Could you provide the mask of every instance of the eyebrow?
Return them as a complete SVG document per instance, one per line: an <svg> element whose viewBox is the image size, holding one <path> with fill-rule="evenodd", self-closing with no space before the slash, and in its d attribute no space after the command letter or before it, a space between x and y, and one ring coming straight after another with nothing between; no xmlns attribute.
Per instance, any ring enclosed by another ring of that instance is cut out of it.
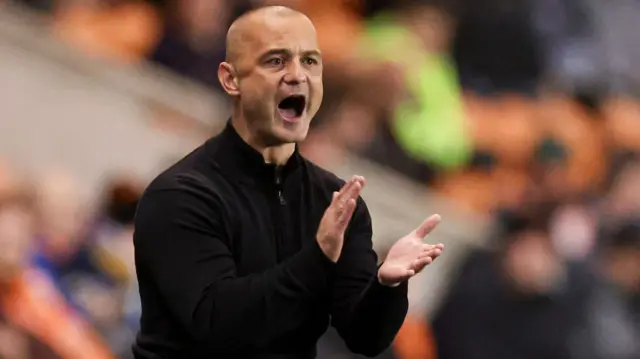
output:
<svg viewBox="0 0 640 359"><path fill-rule="evenodd" d="M260 57L261 59L265 59L271 56L278 55L292 56L292 51L282 48L278 48L276 49L272 49L267 51L262 55ZM315 49L313 50L302 51L304 56L320 57L322 56L320 51Z"/></svg>

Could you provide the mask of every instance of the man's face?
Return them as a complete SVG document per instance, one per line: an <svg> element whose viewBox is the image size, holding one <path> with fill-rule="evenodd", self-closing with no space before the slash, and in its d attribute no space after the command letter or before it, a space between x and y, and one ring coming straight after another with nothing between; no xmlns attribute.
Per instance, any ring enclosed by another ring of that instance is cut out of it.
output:
<svg viewBox="0 0 640 359"><path fill-rule="evenodd" d="M238 87L238 98L244 116L250 127L265 141L267 146L302 141L306 137L310 122L319 109L323 95L322 71L323 67L318 47L315 30L310 21L302 16L289 16L285 17L267 18L253 28L242 54L236 64Z"/></svg>

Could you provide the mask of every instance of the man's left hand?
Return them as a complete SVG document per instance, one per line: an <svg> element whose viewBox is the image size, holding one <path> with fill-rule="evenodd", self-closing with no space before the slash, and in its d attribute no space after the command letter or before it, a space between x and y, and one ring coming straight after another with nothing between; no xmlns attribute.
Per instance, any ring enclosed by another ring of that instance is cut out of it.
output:
<svg viewBox="0 0 640 359"><path fill-rule="evenodd" d="M394 286L414 276L422 271L426 266L430 264L441 254L444 249L444 244L430 245L423 242L424 238L437 226L442 218L437 214L429 217L416 229L396 242L390 249L384 262L378 271L378 279L380 283L386 286Z"/></svg>

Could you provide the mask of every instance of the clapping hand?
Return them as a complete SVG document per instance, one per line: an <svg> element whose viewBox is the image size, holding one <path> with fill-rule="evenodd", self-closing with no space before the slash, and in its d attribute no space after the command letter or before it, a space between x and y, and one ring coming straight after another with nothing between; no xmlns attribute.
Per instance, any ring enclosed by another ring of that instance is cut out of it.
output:
<svg viewBox="0 0 640 359"><path fill-rule="evenodd" d="M442 218L437 214L429 217L416 229L397 241L391 248L388 253L386 259L378 271L378 279L381 284L388 286L394 286L416 275L435 260L440 255L444 249L444 244L430 245L423 242L425 237L437 226Z"/></svg>
<svg viewBox="0 0 640 359"><path fill-rule="evenodd" d="M334 192L331 203L325 212L320 223L317 234L317 240L320 247L326 256L335 263L339 259L344 241L344 234L353 215L358 197L365 183L365 179L360 176L353 176L351 180L347 182L339 192Z"/></svg>

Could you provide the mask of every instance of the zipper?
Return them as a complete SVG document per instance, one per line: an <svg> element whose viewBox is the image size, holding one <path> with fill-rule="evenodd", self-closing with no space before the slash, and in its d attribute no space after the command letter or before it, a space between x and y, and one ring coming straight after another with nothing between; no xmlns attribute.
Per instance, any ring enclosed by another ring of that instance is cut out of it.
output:
<svg viewBox="0 0 640 359"><path fill-rule="evenodd" d="M286 236L284 228L284 211L286 203L283 193L282 169L279 167L275 167L273 172L274 176L275 198L273 198L271 208L272 209L271 214L275 231L276 251L276 258L278 263L282 262L284 249L283 246L286 246Z"/></svg>
<svg viewBox="0 0 640 359"><path fill-rule="evenodd" d="M279 199L279 204L282 206L286 205L286 201L283 195L282 173L282 169L278 167L277 167L274 172L274 181L277 193L278 201Z"/></svg>

